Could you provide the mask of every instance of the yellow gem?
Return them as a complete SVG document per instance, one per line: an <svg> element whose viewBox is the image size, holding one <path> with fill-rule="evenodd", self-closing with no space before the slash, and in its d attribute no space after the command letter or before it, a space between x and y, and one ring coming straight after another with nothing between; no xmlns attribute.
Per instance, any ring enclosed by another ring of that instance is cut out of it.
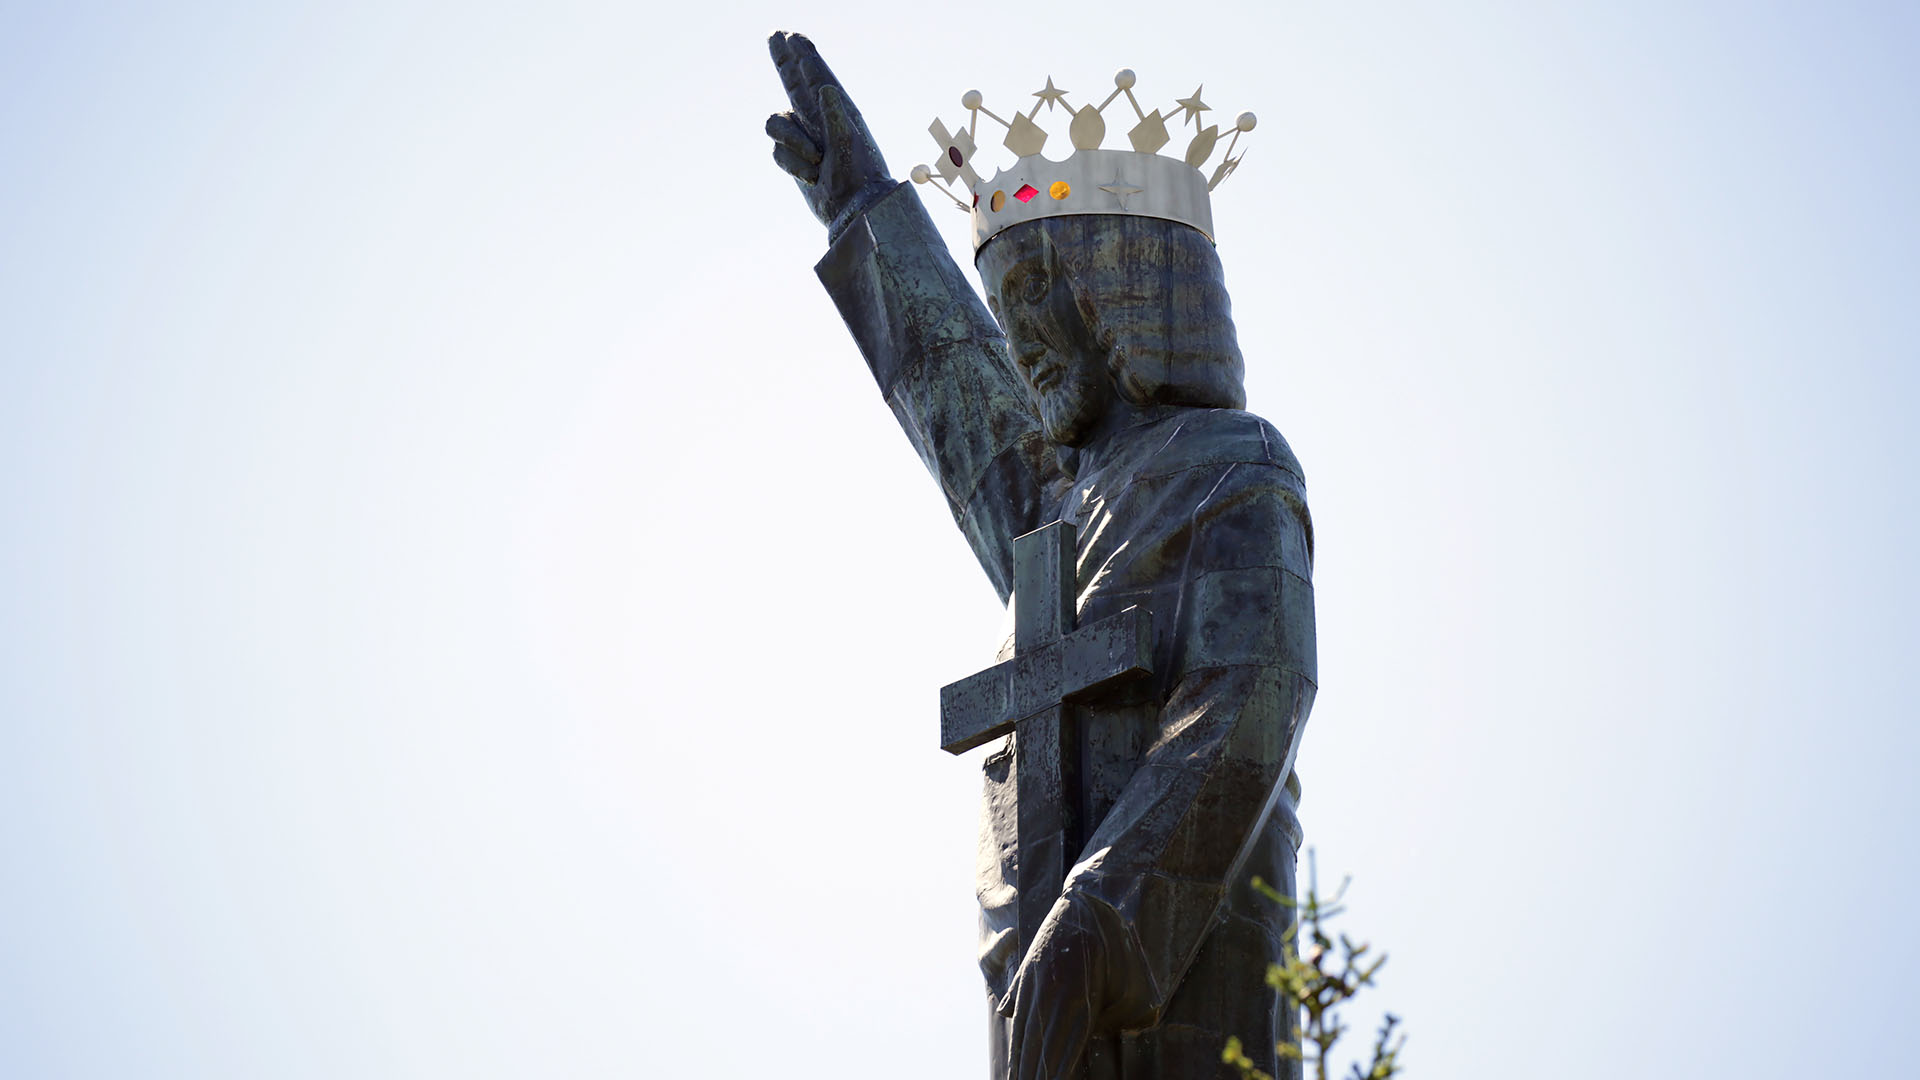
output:
<svg viewBox="0 0 1920 1080"><path fill-rule="evenodd" d="M1050 194L1053 199L1058 200L1062 200L1068 197L1071 192L1071 188L1068 182L1062 180L1053 182L1050 188Z"/></svg>

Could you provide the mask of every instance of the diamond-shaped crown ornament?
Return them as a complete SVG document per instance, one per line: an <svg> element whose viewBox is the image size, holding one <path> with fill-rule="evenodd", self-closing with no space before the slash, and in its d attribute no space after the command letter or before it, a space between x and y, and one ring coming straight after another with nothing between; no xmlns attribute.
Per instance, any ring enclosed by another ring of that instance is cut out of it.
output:
<svg viewBox="0 0 1920 1080"><path fill-rule="evenodd" d="M1209 193L1235 171L1245 154L1233 155L1240 135L1253 130L1257 121L1252 111L1236 116L1226 148L1210 176L1203 171L1222 133L1218 124L1201 127L1202 115L1210 110L1201 97L1204 86L1166 110L1143 111L1134 95L1135 72L1123 68L1114 75L1114 90L1098 105L1072 106L1050 77L1028 113L1014 112L1010 121L985 107L980 91L968 90L960 100L971 116L965 128L953 133L937 118L928 129L941 151L933 165L916 165L909 175L918 184L928 184L937 176L947 186L939 189L972 217L975 251L1000 231L1019 223L1045 217L1084 214L1118 214L1169 219L1192 226L1214 240ZM973 166L979 120L982 113L1008 130L1002 142L1018 159L984 181ZM1035 122L1043 104L1050 114L1057 105L1069 114L1068 135L1074 153L1058 163L1041 155L1050 135ZM1126 134L1132 150L1101 149L1108 127L1102 111L1124 94L1138 121ZM1178 127L1191 122L1197 131L1180 160L1158 154L1170 140L1169 114L1179 114ZM948 189L960 184L971 194L968 201Z"/></svg>

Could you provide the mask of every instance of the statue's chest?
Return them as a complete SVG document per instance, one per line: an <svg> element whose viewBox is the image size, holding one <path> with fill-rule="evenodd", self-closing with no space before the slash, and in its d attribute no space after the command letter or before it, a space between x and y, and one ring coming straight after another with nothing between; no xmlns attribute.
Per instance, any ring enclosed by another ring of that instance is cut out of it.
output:
<svg viewBox="0 0 1920 1080"><path fill-rule="evenodd" d="M1134 606L1143 606L1153 617L1155 648L1154 677L1129 684L1120 691L1082 704L1076 710L1082 748L1083 812L1089 822L1100 822L1119 796L1156 734L1161 704L1173 679L1173 662L1191 507L1180 508L1168 484L1143 477L1141 468L1106 470L1080 478L1064 499L1058 517L1074 524L1077 532L1076 571L1077 622L1082 626Z"/></svg>
<svg viewBox="0 0 1920 1080"><path fill-rule="evenodd" d="M1075 525L1079 539L1076 555L1077 616L1083 622L1099 619L1130 606L1145 604L1154 612L1157 626L1172 615L1186 567L1186 554L1193 508L1182 504L1167 478L1154 478L1138 467L1103 471L1081 478L1063 500L1058 517Z"/></svg>

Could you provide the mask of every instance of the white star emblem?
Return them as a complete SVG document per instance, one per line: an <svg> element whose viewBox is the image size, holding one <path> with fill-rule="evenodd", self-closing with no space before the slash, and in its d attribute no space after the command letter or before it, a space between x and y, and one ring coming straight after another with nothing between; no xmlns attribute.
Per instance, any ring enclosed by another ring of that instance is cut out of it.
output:
<svg viewBox="0 0 1920 1080"><path fill-rule="evenodd" d="M1185 119L1192 120L1197 127L1201 113L1211 109L1201 99L1201 95L1204 85L1202 84L1190 97L1176 100L1181 109L1185 111L1186 115Z"/></svg>
<svg viewBox="0 0 1920 1080"><path fill-rule="evenodd" d="M1051 77L1048 75L1046 87L1042 91L1036 92L1032 95L1044 102L1050 111L1056 103L1061 103L1067 91L1056 88L1052 82Z"/></svg>
<svg viewBox="0 0 1920 1080"><path fill-rule="evenodd" d="M1100 190L1113 194L1119 202L1120 208L1125 211L1128 197L1144 190L1140 187L1128 185L1117 176L1109 185L1100 185Z"/></svg>

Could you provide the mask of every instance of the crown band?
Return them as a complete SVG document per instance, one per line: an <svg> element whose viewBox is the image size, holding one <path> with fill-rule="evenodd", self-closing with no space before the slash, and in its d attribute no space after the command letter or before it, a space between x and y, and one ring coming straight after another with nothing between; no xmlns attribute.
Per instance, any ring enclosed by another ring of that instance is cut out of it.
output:
<svg viewBox="0 0 1920 1080"><path fill-rule="evenodd" d="M1155 154L1113 150L1083 150L1058 163L1037 155L1026 157L977 186L971 211L973 245L977 251L996 233L1014 225L1045 217L1084 214L1118 214L1169 219L1191 226L1213 241L1210 201L1204 175L1184 162Z"/></svg>

